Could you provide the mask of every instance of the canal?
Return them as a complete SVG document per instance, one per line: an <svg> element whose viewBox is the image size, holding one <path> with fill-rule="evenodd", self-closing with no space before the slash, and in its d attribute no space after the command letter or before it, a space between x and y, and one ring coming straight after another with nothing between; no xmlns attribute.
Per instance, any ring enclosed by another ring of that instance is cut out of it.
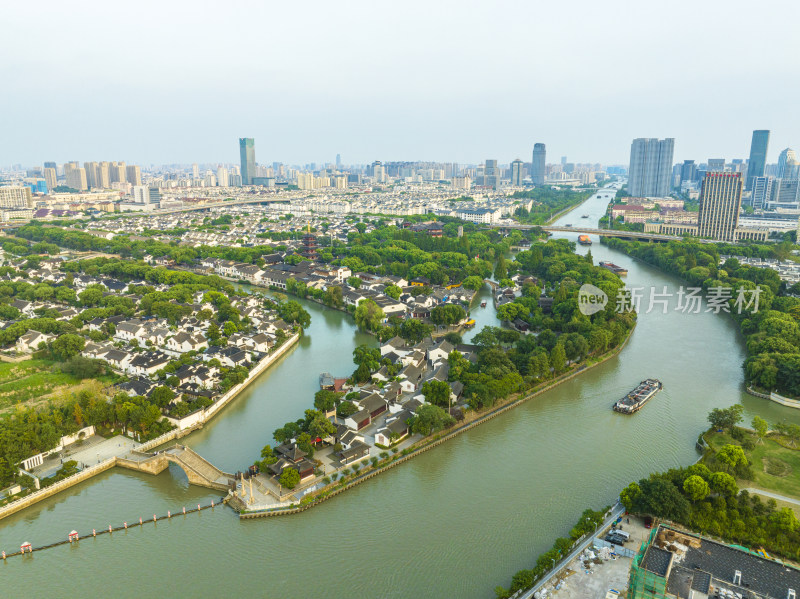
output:
<svg viewBox="0 0 800 599"><path fill-rule="evenodd" d="M492 589L526 566L568 530L584 508L612 504L622 486L653 471L688 464L698 458L693 445L710 409L742 402L748 420L757 413L771 422L783 419L800 423L799 413L743 393L742 364L746 352L734 322L722 315L643 310L629 344L616 357L545 394L314 509L296 516L240 522L230 509L221 508L102 537L8 561L0 566L7 596L105 593L121 597L160 595L179 597L219 596L237 592L253 597L493 597ZM320 370L343 376L352 372L351 352L356 345L375 341L356 332L350 316L306 301L313 323L301 343L207 426L184 441L223 470L238 470L253 460L278 426L297 418L311 405ZM115 526L216 499L217 495L189 485L183 472L173 467L156 477L115 469L0 522L0 548L11 551L27 540L36 546L66 537L72 528L83 531ZM627 285L675 292L681 281L598 244L596 239L590 249L595 261L610 260L628 268ZM662 379L666 388L635 417L613 413L612 403L646 376ZM595 195L557 224L596 224L609 200ZM487 308L472 307L478 326L497 324L486 289Z"/></svg>

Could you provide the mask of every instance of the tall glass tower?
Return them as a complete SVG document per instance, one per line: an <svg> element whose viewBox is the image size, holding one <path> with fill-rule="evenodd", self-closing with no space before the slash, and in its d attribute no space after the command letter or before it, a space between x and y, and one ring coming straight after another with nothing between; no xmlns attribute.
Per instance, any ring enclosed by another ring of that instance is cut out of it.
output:
<svg viewBox="0 0 800 599"><path fill-rule="evenodd" d="M544 184L546 168L546 148L544 143L536 143L533 148L532 157L531 173L532 183L537 186Z"/></svg>
<svg viewBox="0 0 800 599"><path fill-rule="evenodd" d="M254 138L239 138L240 151L241 173L242 185L252 185L252 180L256 173L255 164L254 142Z"/></svg>
<svg viewBox="0 0 800 599"><path fill-rule="evenodd" d="M750 154L748 164L746 190L751 190L754 177L764 177L770 130L754 130L752 136Z"/></svg>

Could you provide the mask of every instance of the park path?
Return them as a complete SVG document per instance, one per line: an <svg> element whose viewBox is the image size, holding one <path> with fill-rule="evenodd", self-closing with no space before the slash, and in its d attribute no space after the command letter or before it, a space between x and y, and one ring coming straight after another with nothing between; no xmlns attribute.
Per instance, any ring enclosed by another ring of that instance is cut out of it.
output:
<svg viewBox="0 0 800 599"><path fill-rule="evenodd" d="M782 501L796 505L800 506L800 500L793 498L788 497L757 488L746 488L745 490L752 494L756 494L772 498L777 500Z"/></svg>

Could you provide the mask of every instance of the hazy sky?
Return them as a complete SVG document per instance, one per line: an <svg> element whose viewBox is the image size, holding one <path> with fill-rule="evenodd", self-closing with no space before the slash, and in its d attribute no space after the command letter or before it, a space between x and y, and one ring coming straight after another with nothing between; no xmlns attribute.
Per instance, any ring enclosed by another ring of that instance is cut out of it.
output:
<svg viewBox="0 0 800 599"><path fill-rule="evenodd" d="M747 158L752 129L771 129L769 162L787 145L800 146L798 2L715 0L656 2L638 0L504 1L441 0L305 2L208 1L68 2L7 0L3 5L0 41L0 164L39 164L47 160L125 160L138 163L238 162L238 137L255 137L257 162L332 162L339 152L345 164L385 160L434 160L462 162L529 160L534 141L547 143L548 163L566 154L572 162L627 163L633 137L676 137L675 159Z"/></svg>

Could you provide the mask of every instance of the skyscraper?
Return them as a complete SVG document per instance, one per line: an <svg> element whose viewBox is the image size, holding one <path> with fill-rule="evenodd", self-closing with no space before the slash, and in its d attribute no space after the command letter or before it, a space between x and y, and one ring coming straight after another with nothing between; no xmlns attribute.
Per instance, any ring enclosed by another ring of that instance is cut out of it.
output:
<svg viewBox="0 0 800 599"><path fill-rule="evenodd" d="M497 165L497 160L491 159L487 159L485 162L484 175L485 173L484 181L484 185L491 188L496 189L500 186L500 178L499 169Z"/></svg>
<svg viewBox="0 0 800 599"><path fill-rule="evenodd" d="M633 140L631 147L628 187L629 194L633 197L663 197L669 194L674 147L674 138L666 138L662 140L654 138L638 138Z"/></svg>
<svg viewBox="0 0 800 599"><path fill-rule="evenodd" d="M52 167L45 167L43 170L44 177L48 188L48 190L52 192L57 185L57 178L56 169Z"/></svg>
<svg viewBox="0 0 800 599"><path fill-rule="evenodd" d="M546 170L546 148L544 143L535 143L532 154L531 171L531 177L534 185L543 185L544 183Z"/></svg>
<svg viewBox="0 0 800 599"><path fill-rule="evenodd" d="M683 164L681 167L680 180L680 184L687 182L691 182L695 180L696 172L696 166L694 160L684 160Z"/></svg>
<svg viewBox="0 0 800 599"><path fill-rule="evenodd" d="M199 177L199 167L197 163L192 164L192 175L193 179L198 179Z"/></svg>
<svg viewBox="0 0 800 599"><path fill-rule="evenodd" d="M755 177L753 181L750 201L754 210L763 210L772 197L773 189L773 184L774 178L765 176L763 177Z"/></svg>
<svg viewBox="0 0 800 599"><path fill-rule="evenodd" d="M778 160L777 178L782 178L786 177L787 163L791 163L795 162L796 158L794 150L790 148L785 148L780 154Z"/></svg>
<svg viewBox="0 0 800 599"><path fill-rule="evenodd" d="M717 159L709 159L707 165L707 172L725 172L725 158L719 158Z"/></svg>
<svg viewBox="0 0 800 599"><path fill-rule="evenodd" d="M341 155L337 153L336 156L336 162L335 164L337 169L339 169L340 168L342 164L341 159Z"/></svg>
<svg viewBox="0 0 800 599"><path fill-rule="evenodd" d="M217 181L217 185L221 187L229 187L229 174L228 169L220 165L217 169L216 177Z"/></svg>
<svg viewBox="0 0 800 599"><path fill-rule="evenodd" d="M64 170L67 187L80 191L84 191L88 189L85 169L79 166L78 162L73 162L64 164Z"/></svg>
<svg viewBox="0 0 800 599"><path fill-rule="evenodd" d="M698 235L724 241L735 241L735 232L738 222L742 192L742 177L740 173L730 173L708 172L703 179L698 217Z"/></svg>
<svg viewBox="0 0 800 599"><path fill-rule="evenodd" d="M241 167L242 185L251 185L253 177L256 176L254 144L254 138L239 138L240 152L240 159Z"/></svg>
<svg viewBox="0 0 800 599"><path fill-rule="evenodd" d="M511 164L511 186L523 186L523 162L519 159L515 159Z"/></svg>
<svg viewBox="0 0 800 599"><path fill-rule="evenodd" d="M768 130L753 130L750 153L748 164L746 190L751 190L753 178L764 176L770 131Z"/></svg>

